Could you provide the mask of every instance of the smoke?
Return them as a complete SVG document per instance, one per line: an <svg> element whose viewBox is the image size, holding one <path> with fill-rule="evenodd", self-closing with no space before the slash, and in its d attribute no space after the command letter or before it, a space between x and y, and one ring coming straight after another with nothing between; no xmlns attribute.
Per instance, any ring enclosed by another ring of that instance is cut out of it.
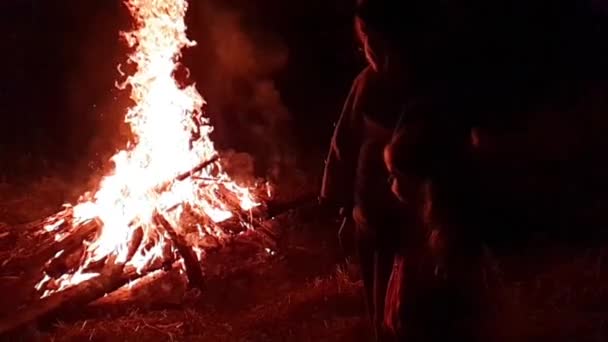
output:
<svg viewBox="0 0 608 342"><path fill-rule="evenodd" d="M238 173L247 169L265 177L278 178L282 169L290 168L294 162L291 137L291 119L289 111L283 103L274 78L286 65L288 60L288 49L279 37L255 18L259 18L251 6L247 9L241 5L237 8L218 2L207 1L194 4L195 15L193 29L194 38L199 44L192 56L195 61L186 61L187 65L192 65L192 74L198 81L200 91L209 102L208 113L216 130L213 138L219 148L247 153L227 154L237 158L233 172ZM255 165L246 168L243 160L247 160Z"/></svg>

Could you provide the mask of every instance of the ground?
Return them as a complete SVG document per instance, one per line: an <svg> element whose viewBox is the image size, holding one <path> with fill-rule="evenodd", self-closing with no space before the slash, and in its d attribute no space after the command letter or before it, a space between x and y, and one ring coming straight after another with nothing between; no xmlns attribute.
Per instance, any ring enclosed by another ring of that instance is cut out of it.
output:
<svg viewBox="0 0 608 342"><path fill-rule="evenodd" d="M335 256L327 253L327 244L318 248L320 234L292 239L291 246L280 254L267 260L264 264L233 271L214 279L207 284L206 291L184 302L179 297L173 305L170 294L154 291L154 295L161 298L134 299L132 304L93 307L70 321L54 323L50 328L37 329L28 332L49 341L113 341L117 340L134 341L163 341L167 340L186 341L368 341L366 327L363 320L363 306L360 295L360 284L348 278L345 272L337 266ZM177 296L181 296L181 289L175 289Z"/></svg>
<svg viewBox="0 0 608 342"><path fill-rule="evenodd" d="M336 241L336 222L315 218L313 213L293 213L282 217L280 223L285 232L275 254L240 256L227 254L222 257L222 264L231 266L210 273L204 292L185 291L184 285L175 274L170 274L135 292L130 298L116 301L102 301L71 314L30 326L14 335L8 336L6 340L41 341L312 341L370 341L370 333L365 319L360 282L357 278L354 264L345 259ZM543 264L542 271L521 279L509 277L505 260L488 259L488 286L493 294L491 305L495 308L494 329L506 341L605 341L608 337L608 279L604 266L606 247L580 249L558 263L551 264L538 258L530 258L509 264ZM10 229L18 223L30 221L54 213L71 192L65 190L67 181L48 176L35 182L19 184L0 183L0 221L5 223L0 232L0 256L14 251L17 232ZM0 267L0 297L5 315L16 309L5 304L19 286L19 279L7 277ZM566 254L561 248L553 253Z"/></svg>

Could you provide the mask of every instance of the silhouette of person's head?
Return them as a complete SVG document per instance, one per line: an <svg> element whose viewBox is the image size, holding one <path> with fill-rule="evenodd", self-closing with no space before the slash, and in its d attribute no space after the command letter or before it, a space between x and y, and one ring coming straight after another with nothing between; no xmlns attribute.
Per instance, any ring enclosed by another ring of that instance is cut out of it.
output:
<svg viewBox="0 0 608 342"><path fill-rule="evenodd" d="M406 57L411 57L413 53L421 55L428 54L429 46L438 45L441 37L445 37L445 33L449 31L446 27L453 26L454 21L450 17L460 15L453 4L448 5L441 0L406 0L402 1L388 0L357 0L355 21L357 34L364 49L367 60L375 70L382 70L387 68L387 64L397 61L402 61Z"/></svg>
<svg viewBox="0 0 608 342"><path fill-rule="evenodd" d="M368 62L373 69L377 71L386 67L387 61L390 54L395 52L395 47L398 46L399 35L399 20L398 13L390 1L384 0L358 0L356 10L355 25L357 36L364 50L365 56Z"/></svg>

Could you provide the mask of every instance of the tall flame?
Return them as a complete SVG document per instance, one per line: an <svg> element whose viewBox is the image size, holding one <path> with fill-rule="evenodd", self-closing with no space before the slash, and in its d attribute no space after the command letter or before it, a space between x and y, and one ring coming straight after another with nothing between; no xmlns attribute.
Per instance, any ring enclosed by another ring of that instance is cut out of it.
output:
<svg viewBox="0 0 608 342"><path fill-rule="evenodd" d="M195 168L203 162L213 159L217 154L209 135L213 129L203 112L204 100L193 84L185 86L179 85L174 76L183 49L197 44L186 36L185 16L188 6L187 0L124 0L134 20L134 31L121 33L132 51L127 61L137 67L136 71L125 79L124 83L117 85L122 89L130 89L133 106L129 109L125 120L130 125L134 138L125 149L113 156L114 170L101 181L98 191L74 207L74 221L79 223L98 217L103 223L103 228L98 238L88 247L86 260L78 271L62 279L60 289L91 277L85 270L88 264L101 260L110 255L115 255L118 262L129 262L140 270L162 254L163 236L154 232L153 214L159 212L166 216L172 223L177 224L184 204L216 223L226 220L233 216L232 209L219 195L220 191L229 193L238 200L241 210L249 210L258 205L249 189L235 184L216 161L200 171L199 177L176 180L177 176ZM140 248L136 255L127 260L127 247L136 227L143 227L145 241L153 240L153 248Z"/></svg>

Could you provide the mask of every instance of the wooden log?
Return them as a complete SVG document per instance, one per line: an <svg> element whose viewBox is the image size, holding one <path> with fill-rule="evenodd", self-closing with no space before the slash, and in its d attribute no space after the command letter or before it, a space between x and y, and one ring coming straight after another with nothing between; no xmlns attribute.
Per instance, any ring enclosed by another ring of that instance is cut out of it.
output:
<svg viewBox="0 0 608 342"><path fill-rule="evenodd" d="M87 304L100 298L120 288L129 282L166 267L164 264L159 266L152 267L144 272L137 273L135 269L125 270L125 263L116 263L116 256L112 255L108 257L98 276L54 294L46 298L37 301L11 316L8 319L0 321L0 336L4 334L17 329L28 323L52 314L58 315L71 310L76 310ZM143 230L139 228L133 233L133 239L129 242L128 249L127 262L131 259L136 251L142 243Z"/></svg>
<svg viewBox="0 0 608 342"><path fill-rule="evenodd" d="M101 308L112 308L118 305L123 305L127 304L129 307L135 305L139 308L147 308L159 305L168 304L180 304L187 289L187 285L188 280L183 276L180 265L176 262L169 269L164 269L149 273L146 276L128 284L113 292L91 303L90 306Z"/></svg>
<svg viewBox="0 0 608 342"><path fill-rule="evenodd" d="M164 265L153 268L139 274L134 271L128 272L123 272L125 265L113 263L111 259L100 275L67 289L35 302L27 306L22 310L16 312L0 322L0 336L16 330L32 322L51 316L56 317L68 312L76 310L89 303L117 290L130 282L141 278L153 272L163 269Z"/></svg>
<svg viewBox="0 0 608 342"><path fill-rule="evenodd" d="M187 243L174 229L171 225L161 214L158 213L154 215L154 219L157 225L165 230L176 247L181 257L183 258L187 276L191 287L195 287L203 290L204 279L201 267L197 257L192 248Z"/></svg>
<svg viewBox="0 0 608 342"><path fill-rule="evenodd" d="M186 179L203 170L212 164L219 160L219 156L215 155L210 159L201 163L191 170L178 175L175 179L178 181L182 181Z"/></svg>
<svg viewBox="0 0 608 342"><path fill-rule="evenodd" d="M27 306L23 311L18 311L6 320L0 321L0 335L15 330L48 314L71 308L76 308L100 297L111 291L120 281L123 268L123 265L112 264L107 266L99 276L93 278L43 299L37 301Z"/></svg>
<svg viewBox="0 0 608 342"><path fill-rule="evenodd" d="M56 257L50 260L45 264L44 271L47 275L53 278L60 278L63 274L72 272L79 266L82 261L82 259L85 254L86 246L83 244L78 248L71 253L63 253L60 257Z"/></svg>
<svg viewBox="0 0 608 342"><path fill-rule="evenodd" d="M102 225L101 221L94 219L86 222L74 228L72 232L66 233L65 237L58 241L54 241L51 245L39 247L36 248L41 248L40 251L33 255L26 258L15 258L4 267L5 270L29 269L28 265L42 265L52 259L58 252L63 251L64 254L70 254L80 248L85 240L89 239L97 233L101 229Z"/></svg>
<svg viewBox="0 0 608 342"><path fill-rule="evenodd" d="M165 191L176 181L182 181L188 178L193 176L197 173L200 172L211 165L219 160L219 156L215 155L210 159L199 164L192 169L177 175L174 179L166 182L162 183L155 187L156 191L161 192Z"/></svg>
<svg viewBox="0 0 608 342"><path fill-rule="evenodd" d="M73 209L71 206L67 206L60 211L55 214L41 219L26 223L13 226L12 229L20 232L20 234L47 234L48 232L42 229L46 226L50 224L55 224L62 220L66 222L70 222L73 217Z"/></svg>
<svg viewBox="0 0 608 342"><path fill-rule="evenodd" d="M44 271L47 275L54 279L45 284L38 292L37 297L41 296L46 290L57 290L57 279L61 276L71 271L75 271L79 266L80 268L82 262L88 255L84 250L80 256L73 265L69 265L73 267L63 272L58 272L54 274L48 272L48 264ZM112 254L104 257L97 261L90 264L81 270L82 273L101 273L106 270L109 264L115 263L115 256ZM128 241L126 261L130 261L141 245L143 240L143 230L140 226L134 232L131 239ZM128 270L124 269L125 273L129 271L135 273L135 270Z"/></svg>

